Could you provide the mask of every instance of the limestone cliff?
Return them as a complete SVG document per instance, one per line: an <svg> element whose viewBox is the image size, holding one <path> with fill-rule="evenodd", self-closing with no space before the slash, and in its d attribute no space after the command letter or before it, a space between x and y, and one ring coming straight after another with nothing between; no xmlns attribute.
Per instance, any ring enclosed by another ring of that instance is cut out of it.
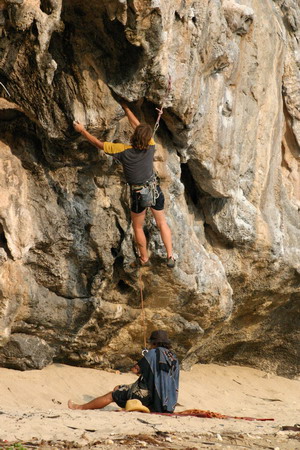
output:
<svg viewBox="0 0 300 450"><path fill-rule="evenodd" d="M164 103L164 113L157 135L156 168L166 195L168 220L173 233L177 264L174 270L166 270L162 242L150 216L146 222L153 267L141 270L147 331L160 327L168 329L184 368L196 362L218 361L252 365L292 377L299 373L300 343L300 226L300 4L299 0L89 0L0 0L0 229L0 365L24 369L42 367L54 360L89 366L123 368L138 357L143 343L143 325L138 278L128 265L135 256L129 216L128 193L121 169L114 160L93 148L73 130L72 121L77 118L94 134L104 140L128 141L131 131L118 100L125 99L140 118L154 124L157 114L156 108ZM169 76L172 90L167 94Z"/></svg>

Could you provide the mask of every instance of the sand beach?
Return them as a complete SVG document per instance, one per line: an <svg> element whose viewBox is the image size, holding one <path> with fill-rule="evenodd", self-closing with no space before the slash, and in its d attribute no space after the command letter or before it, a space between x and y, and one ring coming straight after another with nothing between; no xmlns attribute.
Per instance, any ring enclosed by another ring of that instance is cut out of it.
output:
<svg viewBox="0 0 300 450"><path fill-rule="evenodd" d="M194 449L219 448L236 449L300 449L300 429L295 425L300 423L300 379L292 380L247 367L208 365L197 364L188 372L181 371L179 398L176 411L191 409L208 410L231 416L248 416L259 419L275 419L266 421L234 419L219 419L192 417L167 416L134 412L123 412L113 403L103 410L91 411L74 411L67 408L68 398L81 404L107 392L119 384L131 383L136 379L134 374L109 372L57 364L53 364L40 371L35 370L24 372L4 368L0 369L1 382L0 387L0 448L16 448L16 444L25 448L58 448L131 449L135 448Z"/></svg>

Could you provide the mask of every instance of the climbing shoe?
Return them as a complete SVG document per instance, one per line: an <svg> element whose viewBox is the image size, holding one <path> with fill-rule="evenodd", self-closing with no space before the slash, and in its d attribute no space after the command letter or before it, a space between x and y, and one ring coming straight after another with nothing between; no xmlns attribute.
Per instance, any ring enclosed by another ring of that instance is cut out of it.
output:
<svg viewBox="0 0 300 450"><path fill-rule="evenodd" d="M176 267L175 266L175 261L173 257L172 256L168 258L167 261L167 267L172 268Z"/></svg>

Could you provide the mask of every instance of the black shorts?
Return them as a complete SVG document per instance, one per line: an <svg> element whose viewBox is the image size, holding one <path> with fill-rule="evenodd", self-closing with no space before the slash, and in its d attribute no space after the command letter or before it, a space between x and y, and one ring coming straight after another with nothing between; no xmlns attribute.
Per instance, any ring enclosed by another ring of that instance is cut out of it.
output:
<svg viewBox="0 0 300 450"><path fill-rule="evenodd" d="M142 380L138 379L136 382L130 385L120 385L117 390L112 392L112 396L113 400L119 407L124 408L128 399L137 399L141 401L144 406L149 406L150 402L150 396L149 391L146 385Z"/></svg>
<svg viewBox="0 0 300 450"><path fill-rule="evenodd" d="M131 194L131 211L134 213L140 213L146 209L146 208L141 206L139 202L141 196L138 191L132 191ZM165 200L164 195L160 187L161 186L157 186L157 190L159 194L158 199L157 197L155 205L151 206L151 208L152 208L159 211L164 209L164 204Z"/></svg>

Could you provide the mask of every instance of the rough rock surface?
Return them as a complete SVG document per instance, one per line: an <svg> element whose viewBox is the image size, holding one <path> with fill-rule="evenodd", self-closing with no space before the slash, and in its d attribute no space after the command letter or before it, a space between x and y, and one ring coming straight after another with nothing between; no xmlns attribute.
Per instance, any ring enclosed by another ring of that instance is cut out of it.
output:
<svg viewBox="0 0 300 450"><path fill-rule="evenodd" d="M247 364L289 376L299 373L300 344L300 164L300 0L108 0L83 2L78 0L0 0L0 244L0 365L22 369L40 367L54 360L89 366L124 368L138 357L143 341L144 317L148 332L157 327L167 328L185 368L196 362L214 361ZM158 106L164 103L165 110L157 136L156 166L166 195L168 220L173 233L177 265L174 270L166 270L162 243L152 219L146 220L153 267L142 269L141 281L128 265L135 255L129 218L128 195L120 167L110 158L93 148L73 131L72 120L77 119L102 140L129 140L131 131L118 102L121 95L141 118L154 125ZM144 295L145 317L141 309L140 287ZM172 83L171 92L166 96L169 77Z"/></svg>

